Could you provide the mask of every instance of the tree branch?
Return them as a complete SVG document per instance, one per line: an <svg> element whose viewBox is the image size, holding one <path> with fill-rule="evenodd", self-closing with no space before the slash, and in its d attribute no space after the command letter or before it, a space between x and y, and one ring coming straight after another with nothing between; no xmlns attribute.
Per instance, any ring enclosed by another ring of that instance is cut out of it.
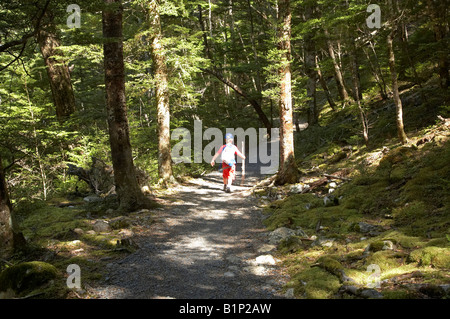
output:
<svg viewBox="0 0 450 319"><path fill-rule="evenodd" d="M225 78L222 75L219 70L204 69L202 68L201 70L214 76L219 80L234 90L238 94L247 100L254 108L257 113L260 120L268 130L268 134L270 135L272 125L263 111L259 103L254 99L249 96L238 86L236 84Z"/></svg>
<svg viewBox="0 0 450 319"><path fill-rule="evenodd" d="M22 36L22 38L18 40L14 40L6 43L2 45L0 45L0 52L3 52L12 47L22 44L25 46L29 38L33 37L34 36L39 32L42 20L47 10L49 4L51 0L47 0L43 9L39 17L38 18L33 31L26 34Z"/></svg>

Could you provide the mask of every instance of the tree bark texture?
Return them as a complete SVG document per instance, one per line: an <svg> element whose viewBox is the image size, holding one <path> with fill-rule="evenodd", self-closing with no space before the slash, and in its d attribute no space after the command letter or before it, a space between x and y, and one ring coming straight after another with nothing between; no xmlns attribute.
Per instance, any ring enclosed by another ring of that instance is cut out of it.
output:
<svg viewBox="0 0 450 319"><path fill-rule="evenodd" d="M44 15L48 20L47 24L39 31L37 37L41 52L45 63L51 90L57 118L60 123L64 122L69 116L75 112L75 98L68 66L62 59L62 53L58 48L60 45L60 41L57 34L53 14L50 10Z"/></svg>
<svg viewBox="0 0 450 319"><path fill-rule="evenodd" d="M290 67L291 53L290 39L291 35L291 23L290 0L280 0L278 3L278 36L279 40L278 44L278 48L282 53L282 65L279 70L281 78L280 83L280 99L279 103L280 121L280 167L275 182L276 184L280 185L288 183L294 183L298 181L299 173L295 162L294 149L293 120L293 109L291 91L291 65Z"/></svg>
<svg viewBox="0 0 450 319"><path fill-rule="evenodd" d="M170 136L170 112L169 97L168 74L167 67L165 63L164 50L161 41L162 36L159 9L157 0L149 1L149 25L151 33L150 37L151 49L151 53L153 64L155 84L157 110L158 132L158 167L159 177L165 184L173 179Z"/></svg>
<svg viewBox="0 0 450 319"><path fill-rule="evenodd" d="M396 108L396 120L397 130L398 136L402 144L407 144L407 137L404 130L403 115L402 103L400 98L398 86L397 73L395 63L395 56L393 44L393 39L395 34L395 30L391 31L387 37L387 42L389 62L389 66L391 74L392 85L393 97Z"/></svg>
<svg viewBox="0 0 450 319"><path fill-rule="evenodd" d="M357 58L357 51L355 42L353 42L353 51L351 54L351 62L352 78L355 100L357 104L359 112L363 133L363 137L366 145L369 144L368 125L367 121L367 117L363 109L361 104L360 83L358 75L359 74L358 70L359 66Z"/></svg>
<svg viewBox="0 0 450 319"><path fill-rule="evenodd" d="M20 248L25 245L25 240L22 234L17 230L17 226L14 221L12 207L9 195L3 168L1 156L0 157L0 256L6 258L10 256L15 250Z"/></svg>
<svg viewBox="0 0 450 319"><path fill-rule="evenodd" d="M1 156L0 159L0 256L7 256L12 252L14 243L13 238L13 232L11 210L11 204L9 198L4 174L2 165Z"/></svg>
<svg viewBox="0 0 450 319"><path fill-rule="evenodd" d="M122 7L121 0L105 0L106 7L103 12L104 61L105 75L106 100L111 152L114 171L114 177L119 203L119 210L128 212L143 206L145 199L138 185L135 169L133 162L129 133L125 92L122 32Z"/></svg>

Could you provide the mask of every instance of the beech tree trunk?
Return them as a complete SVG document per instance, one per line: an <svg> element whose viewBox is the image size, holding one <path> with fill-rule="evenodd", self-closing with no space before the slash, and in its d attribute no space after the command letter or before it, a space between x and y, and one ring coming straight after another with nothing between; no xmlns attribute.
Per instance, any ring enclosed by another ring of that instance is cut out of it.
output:
<svg viewBox="0 0 450 319"><path fill-rule="evenodd" d="M320 68L319 61L317 53L316 52L315 61L315 62L317 73L318 78L321 85L326 95L327 100L330 106L333 111L336 111L336 106L333 99L330 91L326 82L326 81L323 76Z"/></svg>
<svg viewBox="0 0 450 319"><path fill-rule="evenodd" d="M329 54L332 60L334 72L340 98L344 101L344 102L348 100L348 93L345 86L344 80L341 69L338 62L337 62L333 46L330 39L328 38L327 41L327 46ZM327 30L324 30L325 36L329 37L329 34Z"/></svg>
<svg viewBox="0 0 450 319"><path fill-rule="evenodd" d="M3 172L2 162L0 156L0 256L5 256L9 255L12 251L14 242L13 237L13 232L11 210L11 205L8 194L5 178Z"/></svg>
<svg viewBox="0 0 450 319"><path fill-rule="evenodd" d="M130 142L125 92L122 32L122 7L121 0L105 0L106 7L103 12L103 18L104 56L105 78L106 98L110 143L116 189L119 201L119 211L128 212L147 206L149 203L139 188L132 156L132 150Z"/></svg>
<svg viewBox="0 0 450 319"><path fill-rule="evenodd" d="M365 54L373 75L379 88L380 92L380 94L383 100L387 99L386 85L378 63L378 58L374 49L371 41L369 41L373 52L374 52L374 58L376 66L374 64L367 49L363 46L362 49Z"/></svg>
<svg viewBox="0 0 450 319"><path fill-rule="evenodd" d="M387 38L387 42L389 62L389 66L391 74L392 84L393 97L396 108L396 120L397 130L398 136L402 144L407 144L407 137L404 130L402 104L399 93L397 75L395 63L395 57L393 45L393 40L395 33L395 29L389 33Z"/></svg>
<svg viewBox="0 0 450 319"><path fill-rule="evenodd" d="M351 54L351 60L352 58L351 64L352 76L353 88L356 102L358 107L363 134L364 141L367 146L369 143L368 127L367 118L361 104L360 83L358 76L359 72L358 73L359 66L357 58L357 51L355 41L353 41L353 51Z"/></svg>
<svg viewBox="0 0 450 319"><path fill-rule="evenodd" d="M48 10L44 17L48 18L48 22L46 26L40 30L37 37L41 52L45 63L51 90L57 118L60 123L64 122L71 114L75 112L75 98L68 66L61 58L62 53L58 48L60 45L60 41L58 37L54 23L53 13Z"/></svg>
<svg viewBox="0 0 450 319"><path fill-rule="evenodd" d="M306 89L308 101L308 124L313 125L317 124L319 116L317 105L316 96L316 88L318 75L315 69L316 65L315 61L316 53L315 43L313 39L314 37L313 31L309 31L305 36L304 43L304 61L305 73L308 78L306 86ZM313 19L314 5L305 5L304 12L304 16L306 21Z"/></svg>
<svg viewBox="0 0 450 319"><path fill-rule="evenodd" d="M282 65L279 70L281 78L280 83L280 99L279 103L280 123L280 166L274 182L278 185L282 185L288 183L297 183L299 176L299 172L295 162L294 149L293 120L293 111L291 91L291 68L290 64L291 56L291 48L290 44L291 30L291 23L290 0L280 0L278 3L278 37L279 39L278 48L282 53Z"/></svg>
<svg viewBox="0 0 450 319"><path fill-rule="evenodd" d="M13 253L14 249L19 248L25 244L25 240L22 234L18 231L14 221L11 202L10 201L3 168L1 156L0 157L0 256L7 258Z"/></svg>
<svg viewBox="0 0 450 319"><path fill-rule="evenodd" d="M170 112L169 97L168 74L167 68L165 63L164 52L161 40L162 36L159 9L157 2L158 1L154 0L149 2L149 19L151 50L151 54L153 62L157 109L158 133L158 170L160 180L165 184L174 181L172 169L172 165L170 137Z"/></svg>

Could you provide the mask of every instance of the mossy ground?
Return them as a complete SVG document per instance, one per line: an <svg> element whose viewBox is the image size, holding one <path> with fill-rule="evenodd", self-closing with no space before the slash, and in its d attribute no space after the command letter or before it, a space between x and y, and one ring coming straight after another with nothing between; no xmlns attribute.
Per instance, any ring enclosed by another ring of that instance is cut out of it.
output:
<svg viewBox="0 0 450 319"><path fill-rule="evenodd" d="M420 115L418 110L407 118L417 128L409 133L409 145L399 145L394 133L389 137L376 127L372 146L351 146L352 138L346 130L352 131L352 127L347 125L333 126L334 132L340 134L341 139L334 139L330 130L323 140L328 140L327 144L315 148L311 139L300 145L301 133L297 136L298 146L298 165L304 173L303 182L311 185L325 174L344 176L345 180L333 179L337 184L332 195L339 200L339 205L324 206L323 198L330 195L328 183L302 194L289 194L289 185L276 191L285 198L265 204L265 223L269 231L279 227L302 228L308 235L335 239L330 247L311 245L311 240L304 240L292 250L284 246L279 249L280 256L292 278L286 288L293 288L296 298L353 298L349 295L339 295L338 291L342 284L337 276L323 268L314 266L324 258L332 257L341 265L347 276L353 279L358 287L366 287L371 277L368 266L374 264L379 267L381 285L377 290L381 292L384 298L423 298L427 297L448 298L448 294L427 295L411 288L415 284L450 285L450 213L450 133L448 127L440 123L425 125L419 121ZM365 223L375 226L371 232L362 233L358 223ZM305 138L319 130L325 133L326 128L313 128L310 132L303 134ZM383 249L386 240L393 244L392 249ZM393 282L393 278L404 278L404 280ZM407 276L420 271L420 276ZM418 142L426 138L424 143Z"/></svg>
<svg viewBox="0 0 450 319"><path fill-rule="evenodd" d="M148 228L155 220L153 211L147 210L142 210L123 216L111 209L115 205L107 200L97 203L87 203L81 198L73 198L69 196L70 200L65 197L57 197L44 201L20 204L15 207L15 213L21 230L27 241L27 246L1 267L0 272L25 261L29 264L40 263L48 265L56 270L58 275L49 283L32 291L16 291L13 297L50 298L91 298L89 287L93 287L105 278L106 265L116 259L122 258L136 248L132 245L123 245L121 241L124 238L131 238ZM82 272L81 290L67 288L66 281L68 277L67 267L72 264L79 265ZM99 220L107 222L110 228L104 231L94 230L94 223Z"/></svg>

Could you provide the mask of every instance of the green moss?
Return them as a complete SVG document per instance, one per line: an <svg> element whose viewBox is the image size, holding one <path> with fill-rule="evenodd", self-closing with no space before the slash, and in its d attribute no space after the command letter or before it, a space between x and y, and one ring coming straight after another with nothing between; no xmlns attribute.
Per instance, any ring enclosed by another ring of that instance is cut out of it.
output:
<svg viewBox="0 0 450 319"><path fill-rule="evenodd" d="M419 294L417 292L403 288L397 288L399 289L387 290L383 290L383 295L384 299L416 299L420 298Z"/></svg>
<svg viewBox="0 0 450 319"><path fill-rule="evenodd" d="M282 253L290 253L294 252L303 248L302 242L300 236L291 236L281 241L278 247L278 250Z"/></svg>
<svg viewBox="0 0 450 319"><path fill-rule="evenodd" d="M364 265L367 266L371 264L375 264L379 266L382 272L383 271L391 270L400 266L401 266L402 258L400 257L402 256L397 253L393 251L383 251L383 250L375 252L371 255L366 258Z"/></svg>
<svg viewBox="0 0 450 319"><path fill-rule="evenodd" d="M297 194L280 201L277 201L275 205L266 209L266 213L270 215L264 222L269 231L283 226L294 227L298 226L306 230L315 231L315 227L319 221L323 227L327 227L337 234L347 231L350 224L359 220L361 216L356 210L347 208L341 205L328 207L324 207L323 199L311 194Z"/></svg>
<svg viewBox="0 0 450 319"><path fill-rule="evenodd" d="M387 241L373 241L375 242L371 242L369 246L369 251L373 252L382 251L380 250L385 250L387 245L386 242Z"/></svg>
<svg viewBox="0 0 450 319"><path fill-rule="evenodd" d="M339 274L339 271L344 270L344 268L340 262L334 258L333 258L330 256L322 256L324 257L320 257L317 261L321 266L321 267L325 269L331 273L335 274Z"/></svg>
<svg viewBox="0 0 450 319"><path fill-rule="evenodd" d="M0 291L6 291L10 289L17 293L32 291L38 288L44 284L58 277L58 271L53 265L43 262L35 261L30 262L25 262L6 268L0 275Z"/></svg>
<svg viewBox="0 0 450 319"><path fill-rule="evenodd" d="M87 224L86 220L82 219L80 215L81 211L75 208L61 208L48 205L49 206L44 206L27 213L20 225L23 230L24 235L28 238L35 239L33 238L41 239L50 237L62 239L70 236L70 231L76 228L87 228Z"/></svg>
<svg viewBox="0 0 450 319"><path fill-rule="evenodd" d="M313 268L308 268L300 272L293 276L293 280L292 284L294 288L295 295L309 299L328 299L332 298L338 291L341 285L338 278L327 271L318 267L311 267Z"/></svg>
<svg viewBox="0 0 450 319"><path fill-rule="evenodd" d="M450 245L450 243L447 237L442 237L444 238L435 238L430 240L426 245L427 246L444 247L449 247Z"/></svg>
<svg viewBox="0 0 450 319"><path fill-rule="evenodd" d="M432 247L426 247L424 248L418 249L411 252L408 258L408 262L417 262L421 266L431 266L435 267L440 268L450 269L450 248Z"/></svg>
<svg viewBox="0 0 450 319"><path fill-rule="evenodd" d="M392 211L394 219L395 226L400 227L402 231L410 235L423 236L423 237L431 235L434 237L440 237L444 235L450 224L450 216L443 208L439 209L435 209L422 201L414 201L414 202L406 204L402 207L397 208Z"/></svg>
<svg viewBox="0 0 450 319"><path fill-rule="evenodd" d="M382 236L378 237L383 240L389 240L393 242L395 244L397 244L404 248L416 248L424 246L426 244L426 240L424 238L417 236L409 236L400 231L388 231L390 232L385 232Z"/></svg>

